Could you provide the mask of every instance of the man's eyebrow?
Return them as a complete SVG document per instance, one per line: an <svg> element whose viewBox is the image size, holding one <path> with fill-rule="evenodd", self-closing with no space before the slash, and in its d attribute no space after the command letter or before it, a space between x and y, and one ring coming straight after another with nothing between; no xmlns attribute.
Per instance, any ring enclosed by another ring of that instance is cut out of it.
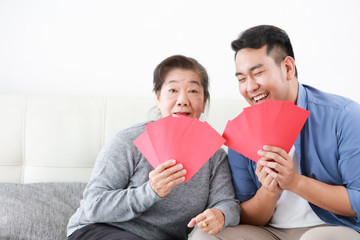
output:
<svg viewBox="0 0 360 240"><path fill-rule="evenodd" d="M249 69L249 71L253 71L258 68L263 67L263 64L258 64L254 66ZM240 72L236 72L235 75L235 76L244 75L244 74Z"/></svg>
<svg viewBox="0 0 360 240"><path fill-rule="evenodd" d="M254 71L254 70L263 66L263 64L258 64L254 66L249 69L250 71Z"/></svg>

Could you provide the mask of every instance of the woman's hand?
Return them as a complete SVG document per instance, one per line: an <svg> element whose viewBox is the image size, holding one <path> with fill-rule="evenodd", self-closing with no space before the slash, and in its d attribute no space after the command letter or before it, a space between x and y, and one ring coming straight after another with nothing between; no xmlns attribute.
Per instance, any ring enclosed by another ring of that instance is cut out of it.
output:
<svg viewBox="0 0 360 240"><path fill-rule="evenodd" d="M173 187L174 187L183 182L184 182L185 178L184 175L186 174L186 170L184 169L182 164L176 164L176 160L169 160L161 164L152 171L149 174L149 179L151 188L155 191L158 196L162 198L169 194Z"/></svg>
<svg viewBox="0 0 360 240"><path fill-rule="evenodd" d="M216 209L206 209L204 212L191 219L187 226L191 228L195 226L195 224L197 224L199 229L200 228L205 232L207 232L212 235L217 233L223 229L225 221L225 218L223 214L220 210Z"/></svg>

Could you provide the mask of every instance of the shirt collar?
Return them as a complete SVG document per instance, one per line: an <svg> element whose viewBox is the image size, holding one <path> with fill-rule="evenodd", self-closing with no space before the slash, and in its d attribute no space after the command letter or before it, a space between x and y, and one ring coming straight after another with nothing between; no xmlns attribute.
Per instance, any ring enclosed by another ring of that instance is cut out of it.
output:
<svg viewBox="0 0 360 240"><path fill-rule="evenodd" d="M307 105L306 100L307 96L306 91L303 85L299 83L298 84L298 91L297 102L297 106L304 109L307 109ZM302 136L301 131L296 140L294 144L298 157L299 161L300 159L300 165L302 162L302 157L301 138Z"/></svg>
<svg viewBox="0 0 360 240"><path fill-rule="evenodd" d="M303 85L299 83L298 84L298 91L297 102L297 106L298 106L304 109L307 109L307 102L306 100L307 96L306 91Z"/></svg>

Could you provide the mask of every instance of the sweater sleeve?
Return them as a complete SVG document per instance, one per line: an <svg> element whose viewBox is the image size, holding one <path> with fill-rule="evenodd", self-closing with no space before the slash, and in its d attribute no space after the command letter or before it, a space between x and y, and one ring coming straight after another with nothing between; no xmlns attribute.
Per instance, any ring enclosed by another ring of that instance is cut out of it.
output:
<svg viewBox="0 0 360 240"><path fill-rule="evenodd" d="M235 199L235 197L228 160L226 152L222 149L221 149L212 157L214 161L212 161L213 166L210 181L210 190L208 202L208 208L214 208L220 210L224 214L225 218L225 223L224 227L239 225L240 215L240 206L238 200Z"/></svg>
<svg viewBox="0 0 360 240"><path fill-rule="evenodd" d="M141 157L132 142L134 136L129 136L129 132L122 131L102 149L96 161L91 178L84 192L83 205L85 214L88 220L94 222L120 222L127 221L136 217L148 209L160 199L150 186L147 174L137 174L139 161ZM134 184L133 180L134 174L141 175L140 182L138 178ZM150 167L147 163L143 168Z"/></svg>

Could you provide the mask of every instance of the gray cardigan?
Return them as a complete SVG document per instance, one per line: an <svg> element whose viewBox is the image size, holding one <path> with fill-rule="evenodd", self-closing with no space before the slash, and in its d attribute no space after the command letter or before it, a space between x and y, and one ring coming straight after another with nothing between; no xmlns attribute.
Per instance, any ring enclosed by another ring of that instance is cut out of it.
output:
<svg viewBox="0 0 360 240"><path fill-rule="evenodd" d="M145 130L145 122L120 131L101 151L96 161L91 178L85 190L79 207L74 215L70 219L67 230L68 236L76 230L89 224L103 222L113 225L137 235L147 240L186 239L191 230L187 227L187 223L194 217L208 208L215 208L221 210L225 217L225 226L233 226L238 224L240 212L239 203L234 198L234 192L226 152L220 148L210 159L187 183L183 183L173 188L169 195L161 198L153 191L149 183L148 175L153 168L132 142Z"/></svg>

